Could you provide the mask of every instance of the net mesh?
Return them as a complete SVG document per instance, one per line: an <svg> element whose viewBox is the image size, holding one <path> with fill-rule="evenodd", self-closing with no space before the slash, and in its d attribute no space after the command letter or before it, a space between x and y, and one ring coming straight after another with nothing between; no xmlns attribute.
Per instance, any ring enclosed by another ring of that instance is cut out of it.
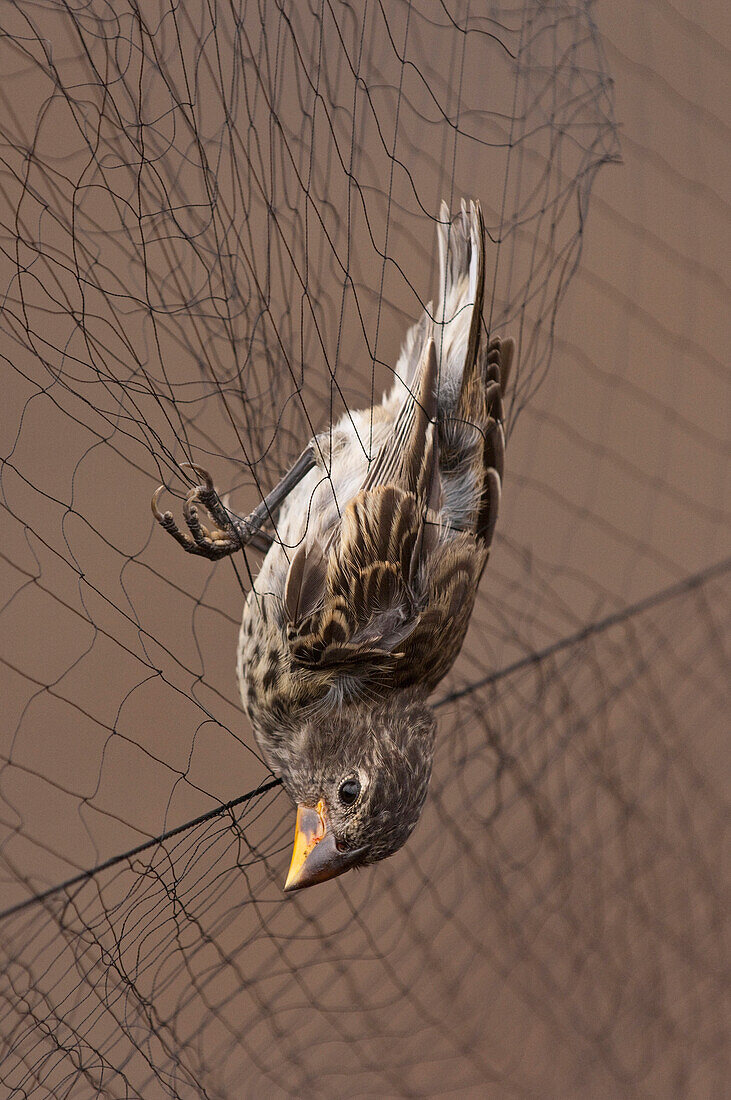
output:
<svg viewBox="0 0 731 1100"><path fill-rule="evenodd" d="M265 1095L720 1095L726 1078L725 889L720 871L728 821L722 780L728 611L722 497L726 380L719 332L708 321L724 292L719 227L729 223L712 156L724 128L700 82L690 99L681 68L670 77L660 43L682 41L703 60L709 90L725 54L706 26L658 3L598 31L589 4L287 4L47 3L24 0L3 6L0 224L4 387L0 488L4 507L0 623L4 713L0 734L1 1084L9 1096L222 1097ZM487 326L517 338L519 354L510 389L507 482L497 540L462 657L435 699L441 728L430 797L418 830L397 858L300 895L282 895L294 814L257 752L236 693L234 660L241 604L260 562L252 550L214 566L182 554L151 520L148 497L161 480L180 498L190 486L180 461L205 465L235 512L245 515L278 480L313 433L374 400L389 383L404 332L435 294L435 221L442 197L454 211L463 196L480 198L487 227ZM628 119L623 169L596 170L619 157L611 72ZM642 179L665 200L633 205L630 180ZM670 161L657 151L663 124L681 137ZM702 185L687 162L699 148L708 157ZM637 55L645 32L658 54Z"/></svg>

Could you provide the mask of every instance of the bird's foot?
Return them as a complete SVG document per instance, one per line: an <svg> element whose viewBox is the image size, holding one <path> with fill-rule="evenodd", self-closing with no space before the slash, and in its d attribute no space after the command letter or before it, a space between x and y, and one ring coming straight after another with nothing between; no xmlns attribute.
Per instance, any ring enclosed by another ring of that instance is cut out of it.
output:
<svg viewBox="0 0 731 1100"><path fill-rule="evenodd" d="M204 468L190 463L181 463L181 467L191 470L201 481L188 492L183 505L183 515L188 531L181 531L170 511L161 512L158 507L158 501L166 486L160 485L153 495L151 503L152 511L157 521L183 548L186 552L206 557L216 562L249 544L264 548L271 543L271 539L244 519L231 515L221 502L210 475ZM202 523L199 517L197 505L202 505L215 526L210 529Z"/></svg>
<svg viewBox="0 0 731 1100"><path fill-rule="evenodd" d="M186 551L216 561L248 546L266 552L275 540L272 536L261 529L264 523L272 523L275 511L316 464L315 447L309 443L297 460L276 486L246 518L235 516L222 503L209 473L201 467L190 463L180 463L202 480L190 490L183 505L183 512L188 532L179 530L171 511L161 512L158 507L158 501L165 487L160 485L153 495L151 505L156 520ZM200 522L196 504L202 505L216 526L210 531Z"/></svg>

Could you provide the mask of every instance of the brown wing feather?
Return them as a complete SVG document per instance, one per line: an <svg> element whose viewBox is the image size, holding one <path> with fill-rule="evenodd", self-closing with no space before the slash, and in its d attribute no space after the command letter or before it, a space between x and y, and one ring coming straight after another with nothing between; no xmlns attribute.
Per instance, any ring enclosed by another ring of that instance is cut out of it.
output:
<svg viewBox="0 0 731 1100"><path fill-rule="evenodd" d="M296 623L312 613L322 601L324 592L326 576L326 564L322 548L317 541L310 546L304 543L299 547L292 560L287 574L284 600L285 616L288 622Z"/></svg>
<svg viewBox="0 0 731 1100"><path fill-rule="evenodd" d="M460 651L469 623L482 569L487 558L487 550L470 534L463 533L449 542L440 544L430 560L425 606L414 629L405 642L391 675L395 687L404 688L418 684L431 691L450 669Z"/></svg>
<svg viewBox="0 0 731 1100"><path fill-rule="evenodd" d="M347 504L326 565L320 547L300 548L290 565L285 590L284 608L291 659L300 666L334 671L348 669L363 679L393 662L395 652L419 620L412 588L423 541L422 534L428 506L434 499L438 456L436 432L436 353L430 332L427 328L413 390L408 394L397 417L393 432L371 465L360 492Z"/></svg>
<svg viewBox="0 0 731 1100"><path fill-rule="evenodd" d="M393 431L370 466L363 484L363 489L372 489L380 485L396 485L421 496L430 489L432 476L437 464L436 437L433 427L437 414L437 365L434 341L428 329L422 351L413 389L406 397L396 419Z"/></svg>
<svg viewBox="0 0 731 1100"><path fill-rule="evenodd" d="M418 622L412 586L416 567L415 552L420 526L420 509L414 494L390 485L362 491L346 507L341 524L340 543L330 552L321 607L300 620L288 622L288 639L292 661L302 666L336 671L351 668L353 674L366 679L376 669L392 666L396 651Z"/></svg>

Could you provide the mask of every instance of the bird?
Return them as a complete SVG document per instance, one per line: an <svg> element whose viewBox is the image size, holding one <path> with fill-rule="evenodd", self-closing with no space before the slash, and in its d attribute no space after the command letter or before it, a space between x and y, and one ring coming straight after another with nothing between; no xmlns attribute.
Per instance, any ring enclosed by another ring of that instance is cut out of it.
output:
<svg viewBox="0 0 731 1100"><path fill-rule="evenodd" d="M160 485L152 500L153 515L186 551L217 560L249 544L267 551L243 609L236 662L241 698L263 756L297 807L294 845L285 891L302 889L389 857L402 847L418 823L427 795L435 751L436 719L428 698L453 664L462 646L493 539L501 496L505 453L504 400L515 350L513 339L489 336L483 318L485 283L485 229L479 201L463 201L454 219L443 201L438 222L439 294L407 332L395 369L393 385L378 405L347 414L331 428L313 437L285 477L247 518L237 517L223 504L206 469L187 463L198 480L182 506L188 531L180 531L171 513L159 511ZM209 529L199 518L201 505L215 525Z"/></svg>

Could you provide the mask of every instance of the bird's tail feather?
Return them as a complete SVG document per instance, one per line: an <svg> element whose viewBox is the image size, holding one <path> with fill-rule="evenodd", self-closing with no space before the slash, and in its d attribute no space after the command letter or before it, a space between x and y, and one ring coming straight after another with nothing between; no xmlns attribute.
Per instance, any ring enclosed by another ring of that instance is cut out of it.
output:
<svg viewBox="0 0 731 1100"><path fill-rule="evenodd" d="M477 364L484 292L484 226L479 203L470 200L469 207L463 198L459 214L451 221L447 205L442 202L438 232L440 263L440 303L436 313L437 328L435 338L437 346L440 408L448 413L452 411Z"/></svg>
<svg viewBox="0 0 731 1100"><path fill-rule="evenodd" d="M438 227L438 242L440 263L439 296L436 309L431 302L427 304L421 318L407 333L396 370L398 379L388 400L404 401L404 385L409 391L413 388L426 343L430 337L434 337L437 360L438 400L440 413L453 414L466 378L475 368L480 337L484 288L484 227L479 202L462 200L460 213L452 220L446 203L442 202Z"/></svg>

